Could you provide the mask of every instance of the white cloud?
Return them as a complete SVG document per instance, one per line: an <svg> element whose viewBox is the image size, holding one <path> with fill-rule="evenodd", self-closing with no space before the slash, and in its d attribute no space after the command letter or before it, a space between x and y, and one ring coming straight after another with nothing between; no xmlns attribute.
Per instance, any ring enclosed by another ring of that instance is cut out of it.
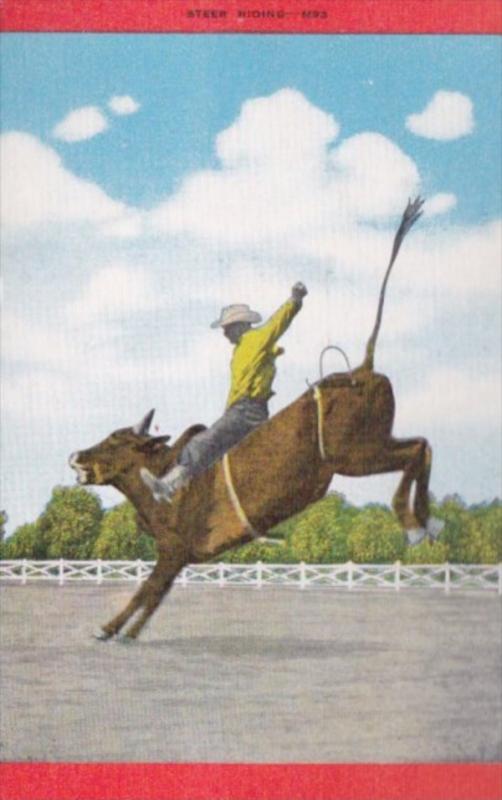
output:
<svg viewBox="0 0 502 800"><path fill-rule="evenodd" d="M436 93L422 112L409 115L406 120L406 128L418 136L443 141L449 141L472 133L474 126L473 104L469 97L461 93L441 90Z"/></svg>
<svg viewBox="0 0 502 800"><path fill-rule="evenodd" d="M455 207L457 203L457 199L455 195L450 193L439 193L427 199L424 208L424 214L427 216L434 216L445 213Z"/></svg>
<svg viewBox="0 0 502 800"><path fill-rule="evenodd" d="M501 289L502 220L496 220L476 226L462 227L450 225L446 228L427 228L419 221L405 241L393 271L391 282L392 287L401 283L430 296L432 291L451 293L451 301L460 296L480 295L491 296ZM328 233L320 232L316 238L306 239L301 243L301 249L305 256L316 259L325 266L329 265L335 280L348 280L356 286L370 289L379 285L389 258L395 230L384 230L364 225L358 225Z"/></svg>
<svg viewBox="0 0 502 800"><path fill-rule="evenodd" d="M405 245L406 261L405 269L416 287L430 294L432 290L437 293L447 291L450 302L462 297L484 296L490 298L500 296L502 277L500 266L502 254L502 219L484 224L465 228L452 226L446 231L431 231L417 230L413 239Z"/></svg>
<svg viewBox="0 0 502 800"><path fill-rule="evenodd" d="M301 240L316 240L320 232L341 229L359 219L379 221L400 212L409 196L419 189L419 174L414 162L387 138L377 133L366 132L348 138L337 147L331 147L340 128L332 116L314 106L299 92L285 88L268 97L246 101L237 120L217 137L216 149L221 165L219 169L200 171L188 176L176 193L151 213L150 222L155 230L198 237L206 241L237 247L274 242L293 248Z"/></svg>
<svg viewBox="0 0 502 800"><path fill-rule="evenodd" d="M380 220L401 212L408 197L418 191L420 180L417 168L413 161L388 139L377 133L366 132L353 136L346 140L330 154L329 160L334 172L325 197L332 209L341 214L349 214L353 219L372 220Z"/></svg>
<svg viewBox="0 0 502 800"><path fill-rule="evenodd" d="M2 322L2 357L7 361L36 364L41 363L48 365L59 366L66 361L71 361L74 351L74 347L67 337L50 328L23 315L8 312L3 315Z"/></svg>
<svg viewBox="0 0 502 800"><path fill-rule="evenodd" d="M19 375L2 378L2 404L4 411L18 418L26 420L28 428L39 421L56 418L61 413L66 414L71 412L73 404L69 402L71 395L71 385L67 378L54 371L36 370Z"/></svg>
<svg viewBox="0 0 502 800"><path fill-rule="evenodd" d="M216 140L216 152L222 163L227 167L251 166L258 167L265 165L281 163L287 168L291 169L295 166L294 162L298 159L300 168L307 163L310 169L322 154L322 148L338 137L339 125L331 114L326 113L309 102L300 92L290 89L283 89L268 97L261 97L246 101L242 106L240 115L230 127L220 133Z"/></svg>
<svg viewBox="0 0 502 800"><path fill-rule="evenodd" d="M140 212L132 211L127 211L124 215L103 224L100 228L101 233L108 237L119 239L131 239L138 238L141 234L143 230L143 216Z"/></svg>
<svg viewBox="0 0 502 800"><path fill-rule="evenodd" d="M469 426L492 428L495 436L500 429L500 412L502 401L500 376L496 374L483 374L476 362L470 370L466 365L463 369L437 369L428 374L423 385L415 387L412 394L408 393L401 401L400 418L406 423L414 422L424 425L431 425L431 410L433 410L432 419L435 426L464 429Z"/></svg>
<svg viewBox="0 0 502 800"><path fill-rule="evenodd" d="M43 144L34 136L20 132L11 132L0 136L1 218L6 226L21 227L50 222L102 222L120 218L127 210L125 205L113 200L96 184L79 178L66 169L61 159L55 151Z"/></svg>
<svg viewBox="0 0 502 800"><path fill-rule="evenodd" d="M139 110L140 104L129 95L118 95L113 97L108 101L108 106L112 112L118 115L127 115L135 113Z"/></svg>
<svg viewBox="0 0 502 800"><path fill-rule="evenodd" d="M147 276L138 269L118 264L108 266L95 273L91 278L81 297L68 307L69 316L80 321L94 320L98 317L111 318L120 317L155 308L162 304L163 300L162 296L155 291Z"/></svg>
<svg viewBox="0 0 502 800"><path fill-rule="evenodd" d="M55 138L68 142L76 142L89 139L104 131L108 128L108 121L99 108L92 106L86 106L72 111L61 121L55 126L52 133Z"/></svg>

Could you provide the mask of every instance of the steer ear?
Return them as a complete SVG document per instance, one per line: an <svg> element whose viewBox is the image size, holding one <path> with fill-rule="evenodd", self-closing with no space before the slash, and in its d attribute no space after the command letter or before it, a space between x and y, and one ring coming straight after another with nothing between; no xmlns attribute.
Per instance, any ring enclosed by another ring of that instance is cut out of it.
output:
<svg viewBox="0 0 502 800"><path fill-rule="evenodd" d="M165 444L171 439L171 435L163 435L159 436L152 437L138 447L139 450L145 452L154 452L160 449L160 448L165 449Z"/></svg>
<svg viewBox="0 0 502 800"><path fill-rule="evenodd" d="M145 416L142 420L132 427L133 433L141 436L143 435L147 435L156 409L151 409Z"/></svg>

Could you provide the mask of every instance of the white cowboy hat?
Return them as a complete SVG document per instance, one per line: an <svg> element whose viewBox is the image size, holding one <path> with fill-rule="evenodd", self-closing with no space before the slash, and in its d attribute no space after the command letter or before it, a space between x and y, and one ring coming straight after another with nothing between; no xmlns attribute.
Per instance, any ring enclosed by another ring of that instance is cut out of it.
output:
<svg viewBox="0 0 502 800"><path fill-rule="evenodd" d="M211 328L225 327L226 326L236 322L243 322L256 323L260 322L262 318L260 314L250 309L249 305L243 304L235 304L222 308L219 319L211 323Z"/></svg>

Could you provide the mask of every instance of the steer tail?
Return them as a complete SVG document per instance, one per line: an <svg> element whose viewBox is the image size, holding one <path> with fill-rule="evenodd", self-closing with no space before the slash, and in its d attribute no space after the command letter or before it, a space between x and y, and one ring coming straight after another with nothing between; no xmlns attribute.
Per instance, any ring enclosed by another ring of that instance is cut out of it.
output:
<svg viewBox="0 0 502 800"><path fill-rule="evenodd" d="M373 369L375 347L381 323L386 288L392 267L396 259L402 243L406 235L415 222L422 214L422 207L425 201L418 196L413 202L409 200L394 239L390 261L381 287L375 325L366 347L366 353L363 368L369 370Z"/></svg>

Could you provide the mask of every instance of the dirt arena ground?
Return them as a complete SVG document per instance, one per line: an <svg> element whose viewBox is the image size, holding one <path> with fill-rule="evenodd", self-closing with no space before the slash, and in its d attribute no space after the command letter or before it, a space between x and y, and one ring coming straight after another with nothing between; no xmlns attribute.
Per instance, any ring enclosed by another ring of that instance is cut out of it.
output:
<svg viewBox="0 0 502 800"><path fill-rule="evenodd" d="M501 699L502 635L500 598L484 594L445 595L426 590L400 594L334 592L330 590L175 588L154 617L141 642L130 645L97 642L91 637L94 629L122 607L133 591L133 586L56 585L1 586L1 760L104 761L351 762L364 761L389 762L493 761L501 759L502 707Z"/></svg>

